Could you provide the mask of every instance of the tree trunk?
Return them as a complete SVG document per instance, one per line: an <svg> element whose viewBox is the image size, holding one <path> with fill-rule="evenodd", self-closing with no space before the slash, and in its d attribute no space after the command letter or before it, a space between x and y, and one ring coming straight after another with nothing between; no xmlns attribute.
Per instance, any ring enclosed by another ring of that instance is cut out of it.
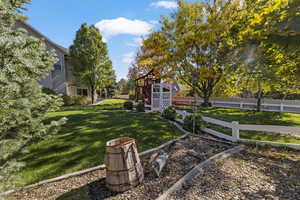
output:
<svg viewBox="0 0 300 200"><path fill-rule="evenodd" d="M95 96L95 87L93 86L91 86L91 100L93 105L95 102L95 98L94 100Z"/></svg>
<svg viewBox="0 0 300 200"><path fill-rule="evenodd" d="M100 91L99 93L101 100L102 98L102 89L98 90Z"/></svg>
<svg viewBox="0 0 300 200"><path fill-rule="evenodd" d="M204 102L203 101L202 106L209 107L210 106L209 97L210 96L206 96L203 98Z"/></svg>
<svg viewBox="0 0 300 200"><path fill-rule="evenodd" d="M259 83L259 90L257 94L257 104L256 108L257 112L260 112L261 110L262 99L263 91L261 87L261 82L259 81L258 85Z"/></svg>
<svg viewBox="0 0 300 200"><path fill-rule="evenodd" d="M201 105L205 107L210 107L211 106L210 99L210 93L208 92L206 93L204 93L203 101L204 99L204 101Z"/></svg>
<svg viewBox="0 0 300 200"><path fill-rule="evenodd" d="M261 98L260 93L262 92L259 91L257 99L257 112L260 112L261 110Z"/></svg>

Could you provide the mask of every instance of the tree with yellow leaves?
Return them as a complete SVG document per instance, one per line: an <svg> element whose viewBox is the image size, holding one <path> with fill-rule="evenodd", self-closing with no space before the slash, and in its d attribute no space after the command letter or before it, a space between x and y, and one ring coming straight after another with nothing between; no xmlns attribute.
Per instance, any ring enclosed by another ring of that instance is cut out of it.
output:
<svg viewBox="0 0 300 200"><path fill-rule="evenodd" d="M161 20L162 26L161 32L166 36L169 47L167 60L168 66L172 68L172 71L176 72L176 76L180 81L189 86L194 88L196 94L204 99L203 106L210 106L209 100L222 80L229 79L229 82L234 82L234 76L228 75L234 73L238 60L235 55L237 26L239 15L239 1L225 1L217 0L212 3L208 1L205 3L199 2L193 3L189 3L182 1L178 1L179 6L178 11L169 18L165 17Z"/></svg>

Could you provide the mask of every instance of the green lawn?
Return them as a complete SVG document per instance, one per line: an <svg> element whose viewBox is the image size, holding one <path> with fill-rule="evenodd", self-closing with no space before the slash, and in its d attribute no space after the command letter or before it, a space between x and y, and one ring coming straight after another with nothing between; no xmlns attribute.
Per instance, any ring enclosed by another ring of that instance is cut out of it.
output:
<svg viewBox="0 0 300 200"><path fill-rule="evenodd" d="M125 100L106 100L95 106L84 106L64 107L61 111L49 114L49 120L53 119L57 119L64 116L68 118L68 122L64 125L58 134L49 140L42 141L30 147L30 153L18 159L26 162L26 167L20 173L22 180L19 186L34 183L46 179L102 164L105 150L105 144L108 140L119 137L128 136L136 139L139 151L141 152L159 145L169 140L173 139L181 134L176 128L169 124L158 119L150 114L142 113L138 113L131 111L122 110L122 104Z"/></svg>
<svg viewBox="0 0 300 200"><path fill-rule="evenodd" d="M238 109L220 108L211 107L207 108L201 107L197 107L197 112L205 116L225 121L230 122L235 121L239 121L240 124L246 124L269 125L296 126L300 126L300 114L291 113L269 112L260 112L245 110ZM250 139L268 141L280 142L291 143L295 143L300 144L300 139L282 136L276 133L263 132L247 131L240 131L240 137L244 139ZM209 128L211 128L224 133L231 135L231 129L226 128L216 125L209 124ZM193 111L189 106L184 110Z"/></svg>

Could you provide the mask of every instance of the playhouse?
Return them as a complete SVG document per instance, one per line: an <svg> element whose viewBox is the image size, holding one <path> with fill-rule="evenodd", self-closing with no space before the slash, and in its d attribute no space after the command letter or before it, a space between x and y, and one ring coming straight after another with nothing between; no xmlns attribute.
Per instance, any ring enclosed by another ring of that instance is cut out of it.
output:
<svg viewBox="0 0 300 200"><path fill-rule="evenodd" d="M142 102L146 105L144 106L147 107L154 111L156 110L160 110L160 111L167 107L172 105L172 89L173 89L171 84L161 83L161 79L156 77L152 70L145 75L140 77L135 80L135 98L137 102Z"/></svg>

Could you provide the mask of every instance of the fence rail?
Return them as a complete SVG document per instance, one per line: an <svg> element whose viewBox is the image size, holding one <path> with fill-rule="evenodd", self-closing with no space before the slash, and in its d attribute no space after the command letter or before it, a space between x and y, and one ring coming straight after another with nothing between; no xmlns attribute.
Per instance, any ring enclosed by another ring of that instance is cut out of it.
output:
<svg viewBox="0 0 300 200"><path fill-rule="evenodd" d="M240 136L240 130L270 132L291 135L298 137L300 137L300 127L281 126L269 125L260 125L244 124L240 124L236 121L228 122L208 117L202 117L202 118L205 122L217 125L228 128L232 130L231 136L218 131L208 128L203 128L202 131L223 139L225 139L234 142L255 143L270 144L268 145L279 146L287 146L291 148L298 149L300 149L300 144L281 143L268 141L262 141L247 139L241 139ZM183 111L177 110L176 112L180 114L185 118L187 116L192 114L185 111Z"/></svg>
<svg viewBox="0 0 300 200"><path fill-rule="evenodd" d="M281 100L267 99L263 99L263 101L261 105L261 110L266 111L281 112L285 112L300 113L300 100ZM245 109L250 110L255 110L256 108L256 99L248 98L242 99L244 98L231 98L225 99L221 98L223 99L213 99L211 100L212 106L216 107L231 108ZM201 105L202 102L203 104L203 99L199 98L187 97L180 97L176 96L178 97L173 97L173 105Z"/></svg>

